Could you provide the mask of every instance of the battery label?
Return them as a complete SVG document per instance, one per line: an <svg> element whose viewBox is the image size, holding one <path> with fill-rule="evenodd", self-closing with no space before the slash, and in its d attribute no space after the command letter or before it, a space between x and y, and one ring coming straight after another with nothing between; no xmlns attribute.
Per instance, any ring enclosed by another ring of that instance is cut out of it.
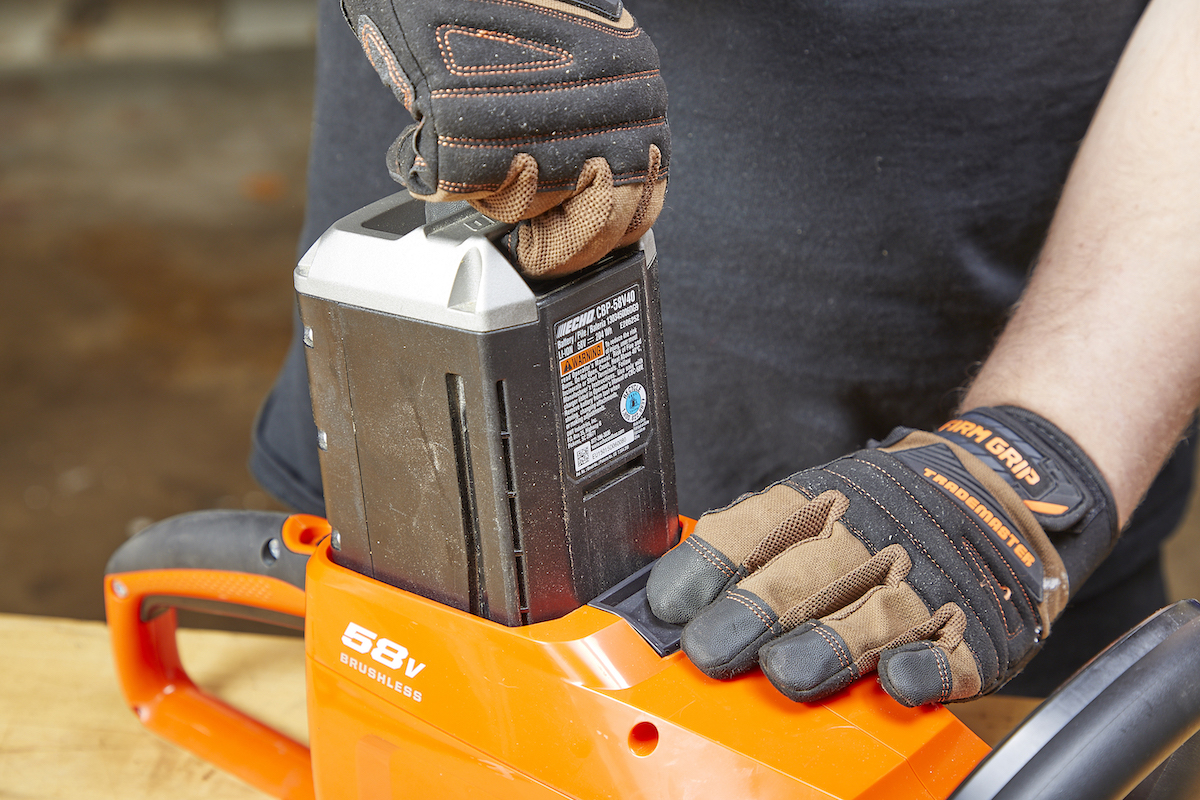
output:
<svg viewBox="0 0 1200 800"><path fill-rule="evenodd" d="M582 311L556 323L554 327L562 415L567 448L571 455L569 467L577 479L623 453L635 448L646 438L651 423L646 408L650 401L646 387L650 382L645 362L644 305L640 285L635 284Z"/></svg>

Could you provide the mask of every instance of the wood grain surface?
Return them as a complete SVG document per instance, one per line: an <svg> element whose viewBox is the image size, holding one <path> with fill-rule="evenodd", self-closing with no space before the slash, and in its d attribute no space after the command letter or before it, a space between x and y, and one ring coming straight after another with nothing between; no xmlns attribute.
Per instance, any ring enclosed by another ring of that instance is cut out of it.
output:
<svg viewBox="0 0 1200 800"><path fill-rule="evenodd" d="M97 622L0 614L0 785L0 798L94 800L136 797L140 800L261 799L263 794L145 730L124 703L115 678L106 626ZM208 691L302 742L307 741L303 642L300 638L180 629L178 640L183 662L193 680ZM949 707L986 742L994 745L1039 702L1031 698L991 697Z"/></svg>
<svg viewBox="0 0 1200 800"><path fill-rule="evenodd" d="M0 614L0 781L0 797L25 798L178 800L264 798L262 793L145 730L125 704L116 682L106 627L102 623ZM298 638L181 629L178 639L181 657L193 680L210 692L301 741L307 741L303 641Z"/></svg>

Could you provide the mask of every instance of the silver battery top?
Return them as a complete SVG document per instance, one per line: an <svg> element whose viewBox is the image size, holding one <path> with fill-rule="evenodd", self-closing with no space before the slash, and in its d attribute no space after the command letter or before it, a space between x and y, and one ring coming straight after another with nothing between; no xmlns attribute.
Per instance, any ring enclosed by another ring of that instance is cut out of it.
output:
<svg viewBox="0 0 1200 800"><path fill-rule="evenodd" d="M423 203L412 202L398 205L395 197L387 197L336 222L302 257L294 273L295 290L303 295L472 332L490 332L539 320L535 294L489 237L502 225L471 211L428 226L420 226L403 236L392 231L412 226L388 215L423 213Z"/></svg>

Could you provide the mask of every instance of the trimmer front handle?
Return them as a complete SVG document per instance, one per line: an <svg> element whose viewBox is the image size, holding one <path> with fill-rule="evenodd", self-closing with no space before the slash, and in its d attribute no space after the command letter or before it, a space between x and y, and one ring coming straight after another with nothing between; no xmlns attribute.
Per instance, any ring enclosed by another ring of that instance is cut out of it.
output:
<svg viewBox="0 0 1200 800"><path fill-rule="evenodd" d="M314 794L309 748L205 693L191 681L181 663L176 643L176 607L245 618L303 630L305 609L304 572L309 556L330 532L329 523L318 517L264 512L208 511L174 517L153 525L132 538L113 555L106 568L105 601L118 678L127 701L145 726L276 798L312 798Z"/></svg>

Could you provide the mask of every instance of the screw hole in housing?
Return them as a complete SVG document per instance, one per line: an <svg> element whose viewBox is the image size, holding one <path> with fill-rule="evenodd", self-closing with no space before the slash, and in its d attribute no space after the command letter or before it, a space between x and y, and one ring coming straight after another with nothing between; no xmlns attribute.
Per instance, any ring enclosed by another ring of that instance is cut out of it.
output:
<svg viewBox="0 0 1200 800"><path fill-rule="evenodd" d="M639 757L646 757L653 753L659 743L659 733L657 728L652 722L644 721L634 725L629 734L628 745L633 754Z"/></svg>

